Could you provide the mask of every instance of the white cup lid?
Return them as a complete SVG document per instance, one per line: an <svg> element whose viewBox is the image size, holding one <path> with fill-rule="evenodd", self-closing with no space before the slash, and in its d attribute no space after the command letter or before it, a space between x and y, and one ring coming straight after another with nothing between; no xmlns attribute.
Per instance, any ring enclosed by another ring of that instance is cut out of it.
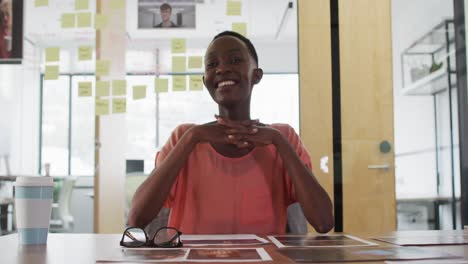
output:
<svg viewBox="0 0 468 264"><path fill-rule="evenodd" d="M53 179L52 177L42 176L20 176L16 178L15 186L53 186Z"/></svg>

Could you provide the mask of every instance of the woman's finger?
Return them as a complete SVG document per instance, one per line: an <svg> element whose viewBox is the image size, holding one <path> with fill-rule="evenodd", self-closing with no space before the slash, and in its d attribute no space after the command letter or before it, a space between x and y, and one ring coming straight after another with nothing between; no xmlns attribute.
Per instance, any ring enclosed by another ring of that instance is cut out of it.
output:
<svg viewBox="0 0 468 264"><path fill-rule="evenodd" d="M250 134L252 135L257 133L258 132L258 128L254 127L249 128L243 127L241 128L234 128L226 129L225 132L227 134Z"/></svg>

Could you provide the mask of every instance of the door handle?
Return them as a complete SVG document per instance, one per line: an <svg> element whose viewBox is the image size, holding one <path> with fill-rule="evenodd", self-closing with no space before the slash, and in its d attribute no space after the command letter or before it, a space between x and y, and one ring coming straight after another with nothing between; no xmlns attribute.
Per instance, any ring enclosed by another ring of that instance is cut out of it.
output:
<svg viewBox="0 0 468 264"><path fill-rule="evenodd" d="M368 169L379 169L386 170L390 169L390 164L388 163L383 163L385 164L372 165L368 165Z"/></svg>

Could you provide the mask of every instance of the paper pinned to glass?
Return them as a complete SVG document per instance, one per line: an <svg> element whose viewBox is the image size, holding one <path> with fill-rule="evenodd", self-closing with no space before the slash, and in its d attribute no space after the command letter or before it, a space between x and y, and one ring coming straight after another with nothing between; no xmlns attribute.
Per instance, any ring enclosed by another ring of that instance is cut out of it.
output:
<svg viewBox="0 0 468 264"><path fill-rule="evenodd" d="M269 243L269 241L256 235L250 234L225 234L221 235L182 235L181 239L184 246L230 246L253 245L258 245L265 244Z"/></svg>
<svg viewBox="0 0 468 264"><path fill-rule="evenodd" d="M337 235L287 235L267 236L278 248L293 247L301 247L314 248L318 247L322 248L327 247L334 247L332 248L341 247L352 247L373 246L377 246L378 244L350 235L344 235L341 234Z"/></svg>

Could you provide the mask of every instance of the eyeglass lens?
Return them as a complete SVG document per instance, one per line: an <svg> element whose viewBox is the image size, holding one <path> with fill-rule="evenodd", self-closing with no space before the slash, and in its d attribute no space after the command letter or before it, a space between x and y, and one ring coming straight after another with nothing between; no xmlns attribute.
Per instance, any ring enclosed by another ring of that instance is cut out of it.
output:
<svg viewBox="0 0 468 264"><path fill-rule="evenodd" d="M178 231L172 228L163 228L158 231L155 236L153 241L155 245L159 246L163 246L167 247L176 246L180 243L180 240Z"/></svg>
<svg viewBox="0 0 468 264"><path fill-rule="evenodd" d="M129 228L125 233L123 243L125 246L134 247L141 246L146 244L146 236L143 229L137 228Z"/></svg>

